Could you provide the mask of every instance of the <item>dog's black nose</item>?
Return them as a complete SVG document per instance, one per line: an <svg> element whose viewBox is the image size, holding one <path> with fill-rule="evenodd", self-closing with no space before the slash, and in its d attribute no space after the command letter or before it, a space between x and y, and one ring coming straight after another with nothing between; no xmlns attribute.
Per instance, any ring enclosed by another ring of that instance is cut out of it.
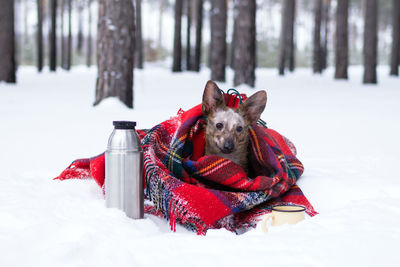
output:
<svg viewBox="0 0 400 267"><path fill-rule="evenodd" d="M233 152L234 148L234 144L233 140L230 140L230 139L226 141L225 140L222 152L226 154Z"/></svg>

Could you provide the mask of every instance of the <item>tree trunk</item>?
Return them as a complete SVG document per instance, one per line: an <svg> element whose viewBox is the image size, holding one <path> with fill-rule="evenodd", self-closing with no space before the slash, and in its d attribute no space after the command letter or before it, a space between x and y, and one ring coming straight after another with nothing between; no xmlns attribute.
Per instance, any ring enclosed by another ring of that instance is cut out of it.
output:
<svg viewBox="0 0 400 267"><path fill-rule="evenodd" d="M347 71L348 65L348 18L349 4L349 0L337 0L336 21L336 33L335 56L335 79L348 79L348 75Z"/></svg>
<svg viewBox="0 0 400 267"><path fill-rule="evenodd" d="M78 26L77 43L77 51L80 55L82 53L83 43L83 29L82 23L83 23L82 19L83 9L83 3L84 2L80 1L77 3L78 7Z"/></svg>
<svg viewBox="0 0 400 267"><path fill-rule="evenodd" d="M247 84L253 88L255 84L256 46L256 0L237 0L235 3L235 8L237 12L238 19L235 24L236 26L235 34L236 32L235 43L235 55L234 63L235 67L234 72L234 86L237 86L241 84Z"/></svg>
<svg viewBox="0 0 400 267"><path fill-rule="evenodd" d="M0 50L2 55L0 58L0 81L4 81L8 83L16 83L16 79L15 48L15 44L14 21L14 0L7 0L2 2L2 6L0 9Z"/></svg>
<svg viewBox="0 0 400 267"><path fill-rule="evenodd" d="M49 67L50 71L56 71L57 61L57 46L56 37L56 33L57 11L57 0L51 0L49 1L50 5L50 14L51 20L50 24L49 37L50 42L49 47Z"/></svg>
<svg viewBox="0 0 400 267"><path fill-rule="evenodd" d="M364 66L364 70L363 83L370 83L377 84L376 64L377 66L377 27L378 5L377 0L366 0L365 18L364 29L364 45L363 50Z"/></svg>
<svg viewBox="0 0 400 267"><path fill-rule="evenodd" d="M193 1L192 0L188 0L186 1L187 7L186 5L187 11L187 23L186 42L186 70L192 70L193 66L192 62L191 47L191 31L192 11L192 5Z"/></svg>
<svg viewBox="0 0 400 267"><path fill-rule="evenodd" d="M105 0L99 0L99 13L97 41L97 57L98 73L96 87L96 99L94 105L97 105L102 100L108 97L117 97L128 107L133 108L133 77L135 36L134 31L134 12L133 1L121 1L117 2Z"/></svg>
<svg viewBox="0 0 400 267"><path fill-rule="evenodd" d="M329 17L330 5L331 1L329 0L323 0L323 9L322 14L323 28L323 33L322 52L322 68L323 70L327 68L328 62L328 43L329 29L330 15Z"/></svg>
<svg viewBox="0 0 400 267"><path fill-rule="evenodd" d="M313 73L322 73L322 56L321 37L321 33L322 11L322 1L324 0L315 0L314 3L314 28L313 49Z"/></svg>
<svg viewBox="0 0 400 267"><path fill-rule="evenodd" d="M237 22L236 18L233 22L233 28L232 37L230 45L230 49L229 54L230 60L229 64L232 70L234 70L235 51L235 39L237 34L236 33L237 25L236 20ZM236 17L236 10L234 10L234 17Z"/></svg>
<svg viewBox="0 0 400 267"><path fill-rule="evenodd" d="M37 67L39 72L41 72L43 68L43 0L37 0L37 14L38 18L37 31Z"/></svg>
<svg viewBox="0 0 400 267"><path fill-rule="evenodd" d="M283 75L285 70L286 66L292 71L294 70L295 64L294 34L295 9L295 0L283 0L282 4L281 27L279 50L279 61L278 66L280 75Z"/></svg>
<svg viewBox="0 0 400 267"><path fill-rule="evenodd" d="M399 74L400 54L400 1L398 0L393 0L392 12L392 23L393 27L392 32L392 43L391 56L390 71L390 75L398 76Z"/></svg>
<svg viewBox="0 0 400 267"><path fill-rule="evenodd" d="M225 82L226 54L227 48L226 39L227 17L227 0L213 0L211 8L211 33L210 56L211 79L215 81L220 81Z"/></svg>
<svg viewBox="0 0 400 267"><path fill-rule="evenodd" d="M173 59L173 64L172 71L175 72L181 72L182 70L182 53L181 32L181 28L182 24L181 22L182 16L183 0L176 0L175 3L175 21L174 38Z"/></svg>
<svg viewBox="0 0 400 267"><path fill-rule="evenodd" d="M72 0L68 0L68 35L67 39L66 62L66 70L70 70L72 62L72 21Z"/></svg>
<svg viewBox="0 0 400 267"><path fill-rule="evenodd" d="M295 5L296 1L295 0L291 0L290 2L289 0L289 23L288 28L289 26L288 34L287 38L288 38L287 44L287 48L289 57L289 60L288 65L289 71L294 71L295 67L295 53L294 34L295 14L296 7Z"/></svg>
<svg viewBox="0 0 400 267"><path fill-rule="evenodd" d="M142 29L142 19L141 4L141 0L136 0L136 10L135 8L136 14L136 25L135 29L136 35L136 40L135 59L135 66L140 69L143 69L143 50Z"/></svg>
<svg viewBox="0 0 400 267"><path fill-rule="evenodd" d="M286 51L286 35L288 26L287 25L288 23L287 18L288 2L291 0L284 0L282 1L281 14L281 28L279 46L279 64L278 62L279 75L284 75L285 70L286 56L287 58Z"/></svg>
<svg viewBox="0 0 400 267"><path fill-rule="evenodd" d="M196 35L195 52L193 66L193 70L198 72L199 70L200 72L201 55L202 41L202 35L203 15L203 0L197 0L195 1L196 5L195 7L196 15Z"/></svg>
<svg viewBox="0 0 400 267"><path fill-rule="evenodd" d="M26 0L20 0L16 2L18 3L19 2L21 3L22 1L23 9L22 17L23 19L23 45L24 45L28 44L29 40L28 25L28 1Z"/></svg>
<svg viewBox="0 0 400 267"><path fill-rule="evenodd" d="M87 48L86 63L87 67L90 67L92 64L92 52L93 54L92 47L92 15L91 6L92 0L88 0L88 31L87 44Z"/></svg>
<svg viewBox="0 0 400 267"><path fill-rule="evenodd" d="M65 30L64 32L65 26L65 11L66 1L68 0L60 0L60 6L59 4L60 10L60 17L61 15L60 23L61 49L61 68L66 69L66 51L67 41L65 35Z"/></svg>
<svg viewBox="0 0 400 267"><path fill-rule="evenodd" d="M158 35L157 42L158 52L160 52L162 48L162 25L163 21L164 7L164 0L159 0L159 10L158 31Z"/></svg>

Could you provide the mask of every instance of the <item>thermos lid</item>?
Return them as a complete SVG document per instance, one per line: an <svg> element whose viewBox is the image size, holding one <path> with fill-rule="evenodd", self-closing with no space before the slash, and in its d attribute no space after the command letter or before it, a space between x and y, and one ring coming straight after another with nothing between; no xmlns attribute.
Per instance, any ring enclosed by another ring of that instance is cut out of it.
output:
<svg viewBox="0 0 400 267"><path fill-rule="evenodd" d="M131 121L113 121L114 128L117 129L135 129L136 123L137 122Z"/></svg>

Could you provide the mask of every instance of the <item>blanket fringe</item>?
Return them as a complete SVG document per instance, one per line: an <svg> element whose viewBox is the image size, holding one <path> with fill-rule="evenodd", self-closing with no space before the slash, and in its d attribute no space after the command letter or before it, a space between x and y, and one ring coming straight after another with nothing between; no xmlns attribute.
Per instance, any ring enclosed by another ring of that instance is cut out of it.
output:
<svg viewBox="0 0 400 267"><path fill-rule="evenodd" d="M84 179L91 178L91 171L89 167L90 165L90 159L80 159L73 161L60 175L52 179L55 180L64 180L73 178L74 179Z"/></svg>

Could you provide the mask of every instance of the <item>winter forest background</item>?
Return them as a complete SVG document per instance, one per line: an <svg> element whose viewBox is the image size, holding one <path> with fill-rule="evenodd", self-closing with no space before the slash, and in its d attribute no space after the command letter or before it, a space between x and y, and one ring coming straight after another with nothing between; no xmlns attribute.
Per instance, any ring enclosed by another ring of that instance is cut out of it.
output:
<svg viewBox="0 0 400 267"><path fill-rule="evenodd" d="M400 241L400 174L396 171L400 157L400 104L400 80L398 76L400 47L400 0L117 0L0 0L0 164L0 266L83 266L109 267L152 266L235 266L295 266L299 267L382 266L398 267L398 245ZM144 220L131 220L120 210L106 208L102 188L92 179L53 180L76 159L92 157L104 152L115 120L136 120L139 129L150 129L182 110L188 110L201 103L204 87L208 79L215 79L223 91L233 87L248 96L265 89L269 98L262 118L268 126L291 140L306 170L296 183L319 214L296 224L272 227L266 235L258 225L239 236L225 229L210 229L205 236L199 236L178 224L175 232L171 231L169 219L145 213Z"/></svg>
<svg viewBox="0 0 400 267"><path fill-rule="evenodd" d="M0 49L0 80L15 82L15 73L18 65L36 65L39 72L47 65L52 72L60 68L67 70L77 65L98 66L98 74L95 105L108 96L117 96L131 108L134 88L131 68L146 68L147 61L167 65L173 72L188 71L198 71L202 68L211 68L211 78L218 81L225 81L225 69L231 67L234 71L234 85L245 83L254 87L254 69L258 67L277 68L282 76L298 67L308 67L315 73L322 73L327 66L335 66L335 79L348 79L347 65L364 65L363 83L377 83L376 64L391 65L390 75L398 75L400 47L400 5L398 0L339 0L335 1L325 0L306 1L302 0L235 0L147 0L125 1L85 0L5 0L1 10Z"/></svg>

